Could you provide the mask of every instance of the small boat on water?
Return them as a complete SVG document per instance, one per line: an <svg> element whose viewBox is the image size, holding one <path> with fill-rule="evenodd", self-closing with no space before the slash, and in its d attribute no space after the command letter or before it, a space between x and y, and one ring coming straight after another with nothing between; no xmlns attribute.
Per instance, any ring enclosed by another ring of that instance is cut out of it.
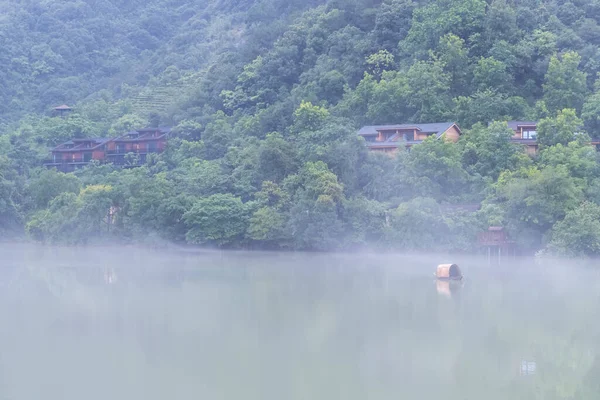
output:
<svg viewBox="0 0 600 400"><path fill-rule="evenodd" d="M462 280L463 276L461 271L457 264L441 264L437 266L436 275L437 280Z"/></svg>

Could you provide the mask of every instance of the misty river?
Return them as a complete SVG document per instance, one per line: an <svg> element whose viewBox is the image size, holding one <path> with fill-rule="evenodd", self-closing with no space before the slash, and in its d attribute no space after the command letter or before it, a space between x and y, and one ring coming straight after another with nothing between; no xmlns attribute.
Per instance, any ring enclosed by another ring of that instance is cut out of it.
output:
<svg viewBox="0 0 600 400"><path fill-rule="evenodd" d="M235 400L461 399L600 399L600 269L587 262L537 262L532 259L503 259L500 265L491 265L486 258L388 255L163 251L131 248L58 248L0 244L0 400L212 399ZM438 285L434 278L435 267L442 262L457 262L465 277L463 284Z"/></svg>

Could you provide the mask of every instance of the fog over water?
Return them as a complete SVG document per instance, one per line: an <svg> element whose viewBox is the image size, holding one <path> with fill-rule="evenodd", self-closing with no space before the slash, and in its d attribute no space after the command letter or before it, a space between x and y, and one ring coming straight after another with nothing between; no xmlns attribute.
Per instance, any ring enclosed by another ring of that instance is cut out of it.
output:
<svg viewBox="0 0 600 400"><path fill-rule="evenodd" d="M600 399L600 271L592 262L536 262L532 259L503 259L501 265L490 265L485 258L360 254L244 253L192 252L122 248L57 248L2 244L0 250L0 399L225 399L461 399ZM466 278L462 284L440 285L433 279L436 265L443 262L458 262Z"/></svg>

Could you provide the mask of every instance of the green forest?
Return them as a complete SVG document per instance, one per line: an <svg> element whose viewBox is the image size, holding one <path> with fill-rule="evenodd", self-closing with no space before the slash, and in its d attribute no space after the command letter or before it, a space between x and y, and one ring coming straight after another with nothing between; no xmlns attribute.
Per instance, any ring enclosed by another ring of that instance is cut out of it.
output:
<svg viewBox="0 0 600 400"><path fill-rule="evenodd" d="M370 249L476 252L477 234L491 226L503 226L522 250L567 256L600 255L600 167L598 154L589 141L600 136L600 0L303 0L0 0L0 223L0 236L6 239L33 240L51 244L138 243L173 243L230 248L307 250L317 251ZM68 175L42 166L52 147L72 138L105 137L148 126L171 126L174 132L164 153L150 157L142 167L125 169L97 162ZM433 138L393 156L369 152L357 132L363 125L440 122L456 122L463 132L457 144ZM507 120L538 121L539 154L529 157L522 146L511 142ZM53 112L53 107L65 103L75 110L64 118ZM478 211L461 211L460 204L480 204Z"/></svg>

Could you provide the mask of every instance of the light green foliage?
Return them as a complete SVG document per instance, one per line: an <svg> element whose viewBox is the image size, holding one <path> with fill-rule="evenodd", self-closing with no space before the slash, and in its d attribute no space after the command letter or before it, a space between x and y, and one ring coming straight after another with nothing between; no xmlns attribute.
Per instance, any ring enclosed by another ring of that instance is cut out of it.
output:
<svg viewBox="0 0 600 400"><path fill-rule="evenodd" d="M475 126L464 134L460 139L460 144L462 147L462 159L463 165L467 171L476 174L496 180L502 171L517 169L522 165L527 163L529 159L524 153L524 149L520 146L508 140L515 134L505 123L499 122L495 122L487 127L481 124Z"/></svg>
<svg viewBox="0 0 600 400"><path fill-rule="evenodd" d="M274 182L264 181L261 190L254 195L259 208L250 217L248 229L246 234L247 238L255 241L259 241L264 245L271 246L278 245L280 246L285 244L290 235L286 231L287 217L287 213L290 203L290 195Z"/></svg>
<svg viewBox="0 0 600 400"><path fill-rule="evenodd" d="M508 220L514 221L514 225L527 225L534 228L540 234L545 232L564 217L567 212L575 208L583 199L583 182L571 177L566 166L560 165L555 167L549 166L541 170L532 167L514 172L503 172L498 181L496 188L497 201L504 207Z"/></svg>
<svg viewBox="0 0 600 400"><path fill-rule="evenodd" d="M325 108L313 105L309 102L302 102L299 107L294 113L294 124L292 128L293 132L304 132L308 134L311 132L321 129L326 122L329 116L329 112Z"/></svg>
<svg viewBox="0 0 600 400"><path fill-rule="evenodd" d="M247 238L256 241L260 241L264 244L283 242L287 235L285 230L286 220L284 214L280 211L271 207L261 207L250 217L247 234Z"/></svg>
<svg viewBox="0 0 600 400"><path fill-rule="evenodd" d="M338 207L343 199L343 186L338 183L337 176L330 171L324 162L307 162L298 174L289 176L284 183L285 190L294 193L288 226L289 231L292 236L295 248L308 249L312 248L322 250L335 246L339 246L343 233L342 222L338 217Z"/></svg>
<svg viewBox="0 0 600 400"><path fill-rule="evenodd" d="M71 174L66 174L52 170L39 170L31 179L27 188L27 194L33 202L32 206L38 209L47 207L50 201L61 193L79 193L81 184L78 178Z"/></svg>
<svg viewBox="0 0 600 400"><path fill-rule="evenodd" d="M108 185L92 185L84 188L77 194L70 192L63 192L50 201L48 208L37 211L28 222L26 227L29 234L38 240L51 243L62 243L79 244L86 243L91 240L101 240L109 234L111 227L109 216L110 209L113 204L113 188Z"/></svg>
<svg viewBox="0 0 600 400"><path fill-rule="evenodd" d="M226 116L221 110L211 117L212 121L206 125L206 128L202 135L203 142L205 146L205 154L207 159L215 159L223 157L227 151L228 144L229 144L233 137L233 129Z"/></svg>
<svg viewBox="0 0 600 400"><path fill-rule="evenodd" d="M508 73L506 64L501 61L499 61L492 57L487 58L481 57L477 64L474 71L474 82L479 90L494 89L503 92L508 92L511 88L511 84L512 76Z"/></svg>
<svg viewBox="0 0 600 400"><path fill-rule="evenodd" d="M578 141L572 141L565 146L561 144L545 148L540 152L539 163L542 167L552 166L557 167L561 165L566 166L571 176L575 178L583 178L589 180L593 179L597 176L599 171L598 156L596 150L591 146L586 143L582 143Z"/></svg>
<svg viewBox="0 0 600 400"><path fill-rule="evenodd" d="M577 117L575 110L571 109L565 109L557 112L556 117L550 117L540 120L537 128L538 138L538 142L541 147L546 146L552 146L558 144L566 145L575 139L575 134L582 131L582 120Z"/></svg>
<svg viewBox="0 0 600 400"><path fill-rule="evenodd" d="M412 25L407 38L403 45L408 51L419 54L426 53L429 49L433 49L437 46L438 40L446 34L451 32L464 39L468 38L477 32L481 31L486 8L486 2L479 0L437 0L429 2L424 6L414 10Z"/></svg>
<svg viewBox="0 0 600 400"><path fill-rule="evenodd" d="M444 71L445 65L440 61L436 61L426 62L418 61L407 71L406 75L410 92L408 99L408 103L414 111L414 115L411 119L418 122L437 121L444 121L451 106L451 100L449 95L450 83L450 75Z"/></svg>
<svg viewBox="0 0 600 400"><path fill-rule="evenodd" d="M375 76L379 77L384 71L393 69L394 63L394 56L389 51L385 50L380 50L380 51L371 55L367 57L366 62L370 69L369 73L371 73Z"/></svg>
<svg viewBox="0 0 600 400"><path fill-rule="evenodd" d="M482 121L488 122L502 120L509 120L511 116L521 119L528 114L529 107L526 101L521 97L516 96L510 97L491 89L487 89L483 91L479 91L468 97L464 96L460 96L454 99L454 110L461 127L468 128Z"/></svg>
<svg viewBox="0 0 600 400"><path fill-rule="evenodd" d="M469 64L468 50L465 46L464 40L450 32L441 38L436 52L438 58L444 66L445 71L449 73L451 77L451 89L454 94L462 93L466 92L469 85L467 81L470 73L471 68Z"/></svg>
<svg viewBox="0 0 600 400"><path fill-rule="evenodd" d="M587 98L583 106L581 117L584 121L587 132L594 138L600 137L600 78L597 78L594 84L594 93Z"/></svg>
<svg viewBox="0 0 600 400"><path fill-rule="evenodd" d="M578 207L568 212L564 219L556 224L553 228L551 234L551 239L547 247L550 252L554 254L570 256L596 256L600 254L600 207L596 204L588 202L584 202Z"/></svg>
<svg viewBox="0 0 600 400"><path fill-rule="evenodd" d="M554 112L568 108L580 110L583 104L587 90L586 83L586 74L578 69L581 59L580 55L575 52L568 52L559 57L554 55L550 60L543 87L544 91L544 100L549 110Z"/></svg>
<svg viewBox="0 0 600 400"><path fill-rule="evenodd" d="M119 136L129 132L135 129L141 128L147 125L147 121L141 117L137 115L133 114L126 114L116 120L111 126L109 130L110 136Z"/></svg>
<svg viewBox="0 0 600 400"><path fill-rule="evenodd" d="M216 194L211 196L199 199L193 205L183 216L186 225L189 229L186 234L186 240L190 243L200 244L203 243L213 243L220 246L227 245L242 237L247 228L249 207L243 203L240 199L228 194Z"/></svg>
<svg viewBox="0 0 600 400"><path fill-rule="evenodd" d="M405 170L405 180L414 195L433 197L437 199L448 198L454 196L459 196L466 187L467 175L462 166L459 148L454 144L432 136L426 139L422 144L412 147L411 151L406 159Z"/></svg>

